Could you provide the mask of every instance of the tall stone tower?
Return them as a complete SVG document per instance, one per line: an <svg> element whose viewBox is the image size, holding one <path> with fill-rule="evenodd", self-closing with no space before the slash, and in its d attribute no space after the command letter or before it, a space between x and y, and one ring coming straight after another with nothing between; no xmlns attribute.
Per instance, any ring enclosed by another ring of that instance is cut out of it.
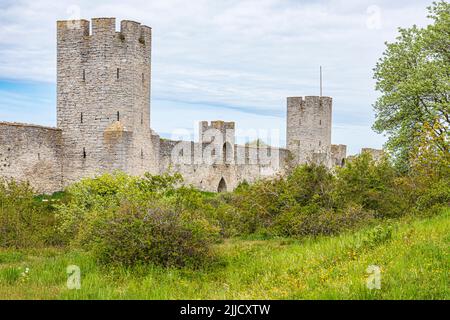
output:
<svg viewBox="0 0 450 320"><path fill-rule="evenodd" d="M136 175L157 170L152 144L150 124L151 28L132 21L121 21L119 33L115 28L115 18L94 18L92 22L92 31L90 31L90 22L86 20L57 21L57 127L63 130L64 157L63 170L65 185L82 177L94 175L100 172L119 169L131 174Z"/></svg>
<svg viewBox="0 0 450 320"><path fill-rule="evenodd" d="M328 97L306 96L305 98L299 97L291 97L287 98L287 147L293 156L293 160L295 165L307 163L316 163L325 165L331 168L331 136L332 114L332 98Z"/></svg>

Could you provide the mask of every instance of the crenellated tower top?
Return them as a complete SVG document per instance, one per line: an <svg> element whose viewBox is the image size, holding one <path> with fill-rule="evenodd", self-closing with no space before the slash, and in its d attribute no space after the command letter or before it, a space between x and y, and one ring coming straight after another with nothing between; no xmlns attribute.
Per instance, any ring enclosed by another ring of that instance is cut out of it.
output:
<svg viewBox="0 0 450 320"><path fill-rule="evenodd" d="M95 37L99 38L103 38L106 40L111 40L111 38L117 38L128 43L133 42L137 42L144 46L151 44L151 27L146 26L134 21L128 20L122 20L120 24L120 30L116 31L116 18L92 18L92 22L83 19L79 20L67 20L57 21L57 27L58 37L64 37L77 36L85 40Z"/></svg>
<svg viewBox="0 0 450 320"><path fill-rule="evenodd" d="M58 127L62 129L66 142L70 159L67 166L74 166L67 174L76 176L84 176L94 168L100 168L105 170L120 169L130 173L138 173L149 169L144 166L148 161L150 152L146 142L151 135L150 126L151 43L152 39L151 28L134 21L124 20L120 22L120 30L116 32L116 18L94 18L90 20L57 21L57 117Z"/></svg>

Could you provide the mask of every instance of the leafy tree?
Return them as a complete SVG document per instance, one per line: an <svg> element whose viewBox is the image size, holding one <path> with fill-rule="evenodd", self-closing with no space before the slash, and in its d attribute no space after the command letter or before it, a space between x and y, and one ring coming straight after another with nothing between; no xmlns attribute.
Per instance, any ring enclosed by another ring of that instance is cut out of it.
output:
<svg viewBox="0 0 450 320"><path fill-rule="evenodd" d="M425 124L439 122L431 127L438 138L429 142L436 143L436 147L445 152L449 152L447 143L440 143L448 141L450 120L450 4L444 1L433 3L428 9L433 23L425 28L414 27L406 29L400 28L397 41L393 43L386 43L387 48L374 70L374 77L376 81L376 89L382 93L374 106L376 117L374 128L378 133L385 133L389 138L386 146L396 157L397 161L404 169L408 169L410 154Z"/></svg>
<svg viewBox="0 0 450 320"><path fill-rule="evenodd" d="M411 181L416 194L417 208L421 211L428 210L433 212L439 212L442 206L450 206L450 152L447 151L450 149L449 141L438 135L441 124L438 120L433 123L425 123L421 131L421 133L411 153L410 161L412 170L408 178ZM444 148L437 147L444 146Z"/></svg>

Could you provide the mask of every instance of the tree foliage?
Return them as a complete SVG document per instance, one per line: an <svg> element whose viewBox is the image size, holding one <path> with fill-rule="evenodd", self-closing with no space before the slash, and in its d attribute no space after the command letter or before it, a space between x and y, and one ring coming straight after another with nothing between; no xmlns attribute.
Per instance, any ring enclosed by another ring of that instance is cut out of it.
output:
<svg viewBox="0 0 450 320"><path fill-rule="evenodd" d="M442 152L449 152L448 146L450 115L450 4L444 1L434 3L429 9L429 17L434 22L425 28L419 28L415 26L406 29L400 28L396 43L387 43L386 50L374 69L374 77L376 81L376 88L381 94L374 106L376 117L374 128L378 133L384 133L389 137L387 147L396 156L397 162L405 168L410 168L409 158L414 146L421 135L420 131L426 123L433 124L437 121L439 125L431 125L432 130L439 138L432 141Z"/></svg>

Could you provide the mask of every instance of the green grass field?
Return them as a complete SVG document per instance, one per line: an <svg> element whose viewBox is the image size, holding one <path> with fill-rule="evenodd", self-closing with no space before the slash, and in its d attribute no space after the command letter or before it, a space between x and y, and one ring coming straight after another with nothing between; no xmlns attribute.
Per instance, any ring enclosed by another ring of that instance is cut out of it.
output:
<svg viewBox="0 0 450 320"><path fill-rule="evenodd" d="M0 299L7 299L450 299L449 281L450 261L449 251L450 237L450 210L439 215L431 218L412 219L386 223L372 236L374 228L335 237L325 237L300 241L280 239L251 241L239 239L233 239L215 246L220 259L201 270L169 270L150 266L130 269L100 267L85 253L53 248L20 251L0 250ZM81 270L81 290L69 290L66 285L67 278L66 269L68 265L78 265ZM368 290L366 286L368 265L378 265L381 269L381 289Z"/></svg>

